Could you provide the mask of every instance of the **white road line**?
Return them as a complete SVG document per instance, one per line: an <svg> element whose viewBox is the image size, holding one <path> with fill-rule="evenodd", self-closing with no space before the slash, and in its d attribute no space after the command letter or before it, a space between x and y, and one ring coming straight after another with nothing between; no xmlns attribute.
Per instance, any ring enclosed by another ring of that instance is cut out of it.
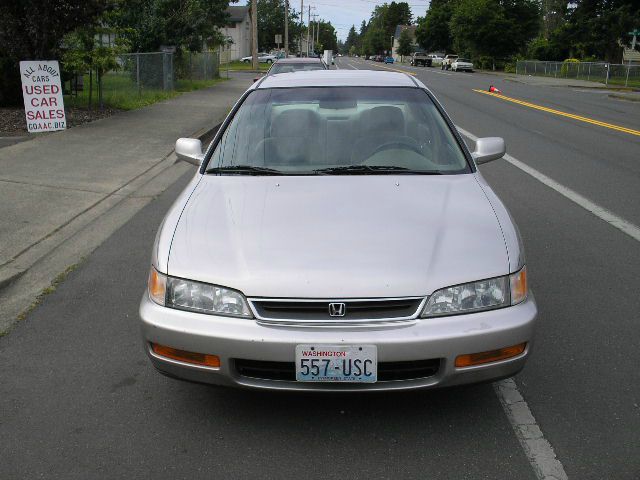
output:
<svg viewBox="0 0 640 480"><path fill-rule="evenodd" d="M511 164L562 195L579 206L583 208L607 223L638 241L640 241L640 228L606 209L598 205L571 189L560 184L542 173L510 155L506 154L503 158ZM457 126L458 132L474 141L478 138L474 135Z"/></svg>
<svg viewBox="0 0 640 480"><path fill-rule="evenodd" d="M493 383L495 392L512 427L536 475L539 480L569 480L561 462L557 459L552 446L545 438L526 402L518 390L515 382L512 378ZM506 154L505 159L517 167L523 170L562 194L567 196L565 191L558 190L557 186L574 194L580 196L514 158ZM474 141L479 138L460 127L456 127L460 133ZM575 202L575 198L567 197ZM549 181L543 181L540 176ZM551 186L548 182L552 182Z"/></svg>
<svg viewBox="0 0 640 480"><path fill-rule="evenodd" d="M557 458L550 443L545 438L526 402L518 390L515 382L512 378L493 383L493 386L497 396L505 412L538 479L543 480L567 480L568 477L561 463Z"/></svg>

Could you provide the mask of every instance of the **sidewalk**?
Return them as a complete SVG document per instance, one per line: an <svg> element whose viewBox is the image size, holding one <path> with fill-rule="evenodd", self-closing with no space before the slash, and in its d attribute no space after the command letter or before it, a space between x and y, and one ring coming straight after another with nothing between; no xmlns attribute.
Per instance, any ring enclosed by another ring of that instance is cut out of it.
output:
<svg viewBox="0 0 640 480"><path fill-rule="evenodd" d="M38 261L74 235L80 229L128 197L135 196L150 179L173 167L175 158L171 157L176 138L180 137L201 136L221 122L237 99L251 83L252 74L237 74L228 80L210 88L183 94L173 99L134 111L123 112L102 120L0 149L0 289L6 287ZM174 177L187 171L186 164L181 164Z"/></svg>

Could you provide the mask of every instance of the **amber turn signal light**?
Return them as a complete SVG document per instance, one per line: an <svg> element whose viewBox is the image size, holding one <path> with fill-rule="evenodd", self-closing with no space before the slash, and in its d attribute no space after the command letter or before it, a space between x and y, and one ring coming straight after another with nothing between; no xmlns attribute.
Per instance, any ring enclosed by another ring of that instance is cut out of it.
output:
<svg viewBox="0 0 640 480"><path fill-rule="evenodd" d="M490 351L461 355L456 358L455 365L457 367L466 367L494 362L515 357L523 353L526 347L526 342L517 345Z"/></svg>
<svg viewBox="0 0 640 480"><path fill-rule="evenodd" d="M199 365L216 368L220 368L220 358L216 355L205 354L186 351L153 343L151 344L153 352L162 357L168 358L182 362L197 365Z"/></svg>

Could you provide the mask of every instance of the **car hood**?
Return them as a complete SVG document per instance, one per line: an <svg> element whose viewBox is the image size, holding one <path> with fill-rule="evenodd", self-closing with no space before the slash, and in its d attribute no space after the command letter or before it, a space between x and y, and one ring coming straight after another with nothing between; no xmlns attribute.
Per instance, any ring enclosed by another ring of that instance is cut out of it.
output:
<svg viewBox="0 0 640 480"><path fill-rule="evenodd" d="M175 231L168 259L168 274L237 289L249 296L310 298L355 298L423 296L443 287L507 274L509 270L508 256L500 226L491 206L473 174L429 176L237 176L204 175L188 200Z"/></svg>

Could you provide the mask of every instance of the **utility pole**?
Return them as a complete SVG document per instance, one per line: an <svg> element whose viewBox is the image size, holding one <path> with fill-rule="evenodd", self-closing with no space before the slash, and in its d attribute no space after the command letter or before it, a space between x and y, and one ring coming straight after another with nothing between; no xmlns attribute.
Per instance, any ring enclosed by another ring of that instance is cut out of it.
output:
<svg viewBox="0 0 640 480"><path fill-rule="evenodd" d="M288 57L289 49L288 28L288 24L289 10L288 0L284 0L285 7L284 30L284 44L285 58L287 58Z"/></svg>
<svg viewBox="0 0 640 480"><path fill-rule="evenodd" d="M318 15L314 13L313 17L314 25L315 23L312 38L312 48L315 53L315 48L317 44L319 41L319 36L320 24L318 20L317 19Z"/></svg>
<svg viewBox="0 0 640 480"><path fill-rule="evenodd" d="M311 20L311 7L309 4L308 11L308 17L307 36L307 57L309 57L310 51L309 47L310 43L309 44L310 40Z"/></svg>
<svg viewBox="0 0 640 480"><path fill-rule="evenodd" d="M301 0L300 17L301 27L300 32L299 43L298 54L301 58L302 56L302 39L303 33L302 35L304 24L304 8L303 1L305 0Z"/></svg>
<svg viewBox="0 0 640 480"><path fill-rule="evenodd" d="M258 56L258 40L257 17L257 0L251 0L251 7L252 39L252 62L254 71L259 69Z"/></svg>

